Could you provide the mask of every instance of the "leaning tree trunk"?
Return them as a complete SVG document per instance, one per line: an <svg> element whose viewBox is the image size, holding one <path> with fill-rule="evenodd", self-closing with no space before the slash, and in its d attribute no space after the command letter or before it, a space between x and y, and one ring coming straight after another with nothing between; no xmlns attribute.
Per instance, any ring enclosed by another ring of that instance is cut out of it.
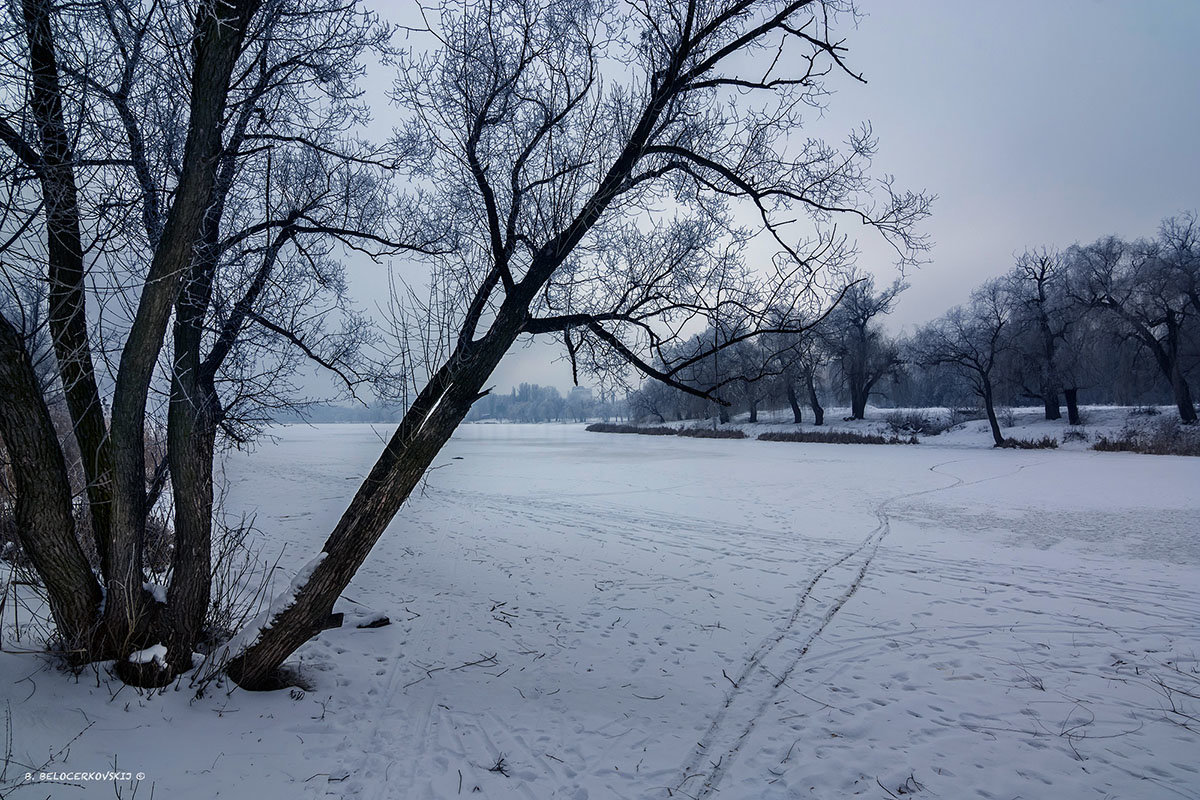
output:
<svg viewBox="0 0 1200 800"><path fill-rule="evenodd" d="M993 437L995 446L1000 447L1005 446L1005 439L1001 431L1001 429L995 409L992 387L989 379L986 375L982 377L983 383L983 387L981 394L984 403L987 416Z"/></svg>
<svg viewBox="0 0 1200 800"><path fill-rule="evenodd" d="M786 379L786 389L787 399L793 413L795 424L801 424L802 420L802 411L795 390L792 380Z"/></svg>
<svg viewBox="0 0 1200 800"><path fill-rule="evenodd" d="M1068 423L1073 426L1077 426L1081 424L1081 418L1078 406L1078 388L1064 389L1064 395L1068 411Z"/></svg>
<svg viewBox="0 0 1200 800"><path fill-rule="evenodd" d="M810 372L806 377L806 383L808 391L810 404L814 417L814 426L823 426L824 410L819 401L813 376Z"/></svg>
<svg viewBox="0 0 1200 800"><path fill-rule="evenodd" d="M1175 358L1171 375L1172 391L1179 413L1181 421L1185 424L1194 424L1197 420L1197 414L1189 386L1178 358Z"/></svg>
<svg viewBox="0 0 1200 800"><path fill-rule="evenodd" d="M268 620L255 641L227 664L227 673L243 688L268 688L274 675L287 657L318 632L331 613L333 606L386 528L477 399L483 385L518 336L527 313L521 297L514 295L503 304L490 332L478 342L461 342L452 357L439 369L406 412L398 428L325 543L321 555L296 593L292 604Z"/></svg>
<svg viewBox="0 0 1200 800"><path fill-rule="evenodd" d="M17 533L22 546L45 585L56 626L65 650L77 654L89 654L99 614L101 589L76 538L70 487L65 460L33 367L19 332L0 314L0 436L11 460L15 484L15 513Z"/></svg>

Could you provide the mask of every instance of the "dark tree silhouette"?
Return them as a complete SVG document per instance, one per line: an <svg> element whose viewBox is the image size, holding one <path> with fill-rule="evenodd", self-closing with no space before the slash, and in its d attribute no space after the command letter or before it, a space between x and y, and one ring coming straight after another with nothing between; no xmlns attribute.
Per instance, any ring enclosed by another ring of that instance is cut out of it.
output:
<svg viewBox="0 0 1200 800"><path fill-rule="evenodd" d="M875 145L868 131L854 132L842 149L813 140L797 144L801 107L823 100L828 72L845 69L844 49L833 30L852 12L849 3L800 0L780 4L757 1L604 4L444 2L429 16L436 48L402 65L395 98L411 118L404 135L426 156L424 177L436 188L428 202L463 238L456 256L435 263L431 301L397 321L405 341L421 343L428 372L395 433L285 608L265 619L247 647L230 653L229 673L244 686L263 686L288 656L316 632L373 546L481 392L505 352L524 334L558 336L576 367L606 370L617 360L686 393L721 400L718 388L696 389L677 377L710 355L771 332L769 312L783 296L821 306L824 297L821 267L841 239L826 222L843 214L867 224L893 241L902 260L912 260L924 246L911 227L927 213L928 199L871 181L865 170ZM688 325L735 317L749 321L742 332L697 353L671 347ZM754 233L773 241L781 253L765 277L743 264L741 248ZM751 208L760 224L749 232L732 224L731 204ZM746 55L770 53L768 69L749 75ZM789 232L797 217L816 222L815 232L803 238ZM617 74L604 76L606 63L621 64Z"/></svg>

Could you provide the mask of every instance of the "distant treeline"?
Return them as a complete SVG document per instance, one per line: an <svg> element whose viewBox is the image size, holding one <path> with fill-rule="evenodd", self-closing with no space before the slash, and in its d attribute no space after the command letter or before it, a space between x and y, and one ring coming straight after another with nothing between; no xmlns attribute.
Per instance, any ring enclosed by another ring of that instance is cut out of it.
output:
<svg viewBox="0 0 1200 800"><path fill-rule="evenodd" d="M471 422L490 421L528 423L551 422L582 422L594 419L624 419L627 415L624 398L596 400L587 387L575 387L565 397L554 387L522 382L507 393L489 393L475 402L465 420ZM315 423L398 423L406 410L402 407L384 404L347 406L338 404L311 404L278 412L273 420L281 423L302 422Z"/></svg>
<svg viewBox="0 0 1200 800"><path fill-rule="evenodd" d="M548 422L581 422L597 418L608 419L625 417L624 402L605 399L598 400L593 397L591 390L585 387L574 387L565 397L554 387L523 383L506 393L489 393L475 402L465 421L498 421L527 423Z"/></svg>
<svg viewBox="0 0 1200 800"><path fill-rule="evenodd" d="M882 323L907 285L899 280L879 290L870 274L850 273L839 304L826 316L805 320L780 314L777 334L746 338L747 322L723 318L663 358L662 363L683 362L688 368L671 372L675 387L649 379L628 398L633 419L658 423L748 412L754 422L760 409L790 408L796 421L823 422L824 402L849 406L853 418L863 418L868 402L883 407L974 407L986 409L999 443L996 406L1044 406L1046 419L1060 419L1065 404L1069 423L1080 423L1079 403L1131 405L1172 404L1184 424L1196 421L1194 386L1200 381L1200 221L1193 212L1165 220L1154 237L1128 240L1112 236L1061 250L1045 248L1025 252L1007 272L983 283L966 302L904 337L889 336ZM727 407L696 394L719 395Z"/></svg>

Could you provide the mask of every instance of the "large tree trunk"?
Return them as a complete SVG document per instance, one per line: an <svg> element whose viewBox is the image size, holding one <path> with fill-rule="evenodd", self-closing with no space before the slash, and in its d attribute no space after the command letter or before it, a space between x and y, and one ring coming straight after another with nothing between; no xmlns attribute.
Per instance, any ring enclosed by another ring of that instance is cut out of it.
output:
<svg viewBox="0 0 1200 800"><path fill-rule="evenodd" d="M1159 342L1149 330L1139 331L1139 336L1150 348L1160 369L1169 382L1181 421L1185 424L1192 424L1198 420L1189 385L1184 374L1178 350L1179 330L1173 325L1168 326L1167 343Z"/></svg>
<svg viewBox="0 0 1200 800"><path fill-rule="evenodd" d="M50 18L52 4L44 0L22 0L22 11L30 58L30 100L42 152L39 172L46 225L49 296L49 328L75 437L80 450L94 538L103 574L109 575L112 488L107 441L107 427L97 385L88 336L84 288L85 273L73 153L64 117L53 31Z"/></svg>
<svg viewBox="0 0 1200 800"><path fill-rule="evenodd" d="M41 388L19 332L0 315L0 436L11 459L16 491L15 513L18 538L45 585L56 627L66 650L90 654L101 601L100 587L76 538L67 470L60 443L41 393Z"/></svg>
<svg viewBox="0 0 1200 800"><path fill-rule="evenodd" d="M723 404L720 404L718 410L718 419L721 424L725 424L729 423L731 418L730 415L729 407Z"/></svg>
<svg viewBox="0 0 1200 800"><path fill-rule="evenodd" d="M852 418L856 420L865 419L865 410L867 403L868 394L861 386L852 384L850 388L851 394L851 404Z"/></svg>
<svg viewBox="0 0 1200 800"><path fill-rule="evenodd" d="M491 331L479 342L461 344L445 365L434 375L409 408L396 431L322 548L322 555L296 593L293 603L268 621L256 640L229 662L226 672L243 688L265 688L271 686L273 677L286 658L321 629L333 606L384 531L479 396L482 386L516 339L526 316L525 299L514 293L501 308Z"/></svg>
<svg viewBox="0 0 1200 800"><path fill-rule="evenodd" d="M205 315L210 301L216 223L210 219L209 246L197 259L192 276L186 283L176 307L171 397L168 414L168 452L174 501L175 544L165 618L168 670L159 678L169 681L174 674L192 667L192 654L201 632L210 597L213 496L213 465L219 404L211 375L202 367L200 353Z"/></svg>
<svg viewBox="0 0 1200 800"><path fill-rule="evenodd" d="M749 401L749 423L758 423L758 403L757 398L751 397Z"/></svg>
<svg viewBox="0 0 1200 800"><path fill-rule="evenodd" d="M786 389L787 399L793 413L794 423L799 425L802 421L802 411L795 391L794 382L790 379L786 379Z"/></svg>
<svg viewBox="0 0 1200 800"><path fill-rule="evenodd" d="M824 410L819 401L815 386L814 376L810 373L806 375L806 383L808 391L810 404L814 417L814 426L823 426Z"/></svg>
<svg viewBox="0 0 1200 800"><path fill-rule="evenodd" d="M1197 414L1189 386L1178 358L1175 358L1171 374L1172 391L1180 416L1181 421L1185 424L1194 424L1197 420Z"/></svg>
<svg viewBox="0 0 1200 800"><path fill-rule="evenodd" d="M1044 307L1045 297L1044 290L1039 284L1039 330L1042 340L1041 394L1044 402L1045 419L1053 421L1061 418L1061 411L1059 403L1059 382L1055 366L1056 342Z"/></svg>
<svg viewBox="0 0 1200 800"><path fill-rule="evenodd" d="M1044 415L1046 420L1056 420L1061 419L1061 410L1058 392L1056 388L1045 388L1042 395L1044 403Z"/></svg>
<svg viewBox="0 0 1200 800"><path fill-rule="evenodd" d="M1081 424L1081 419L1078 406L1078 388L1070 388L1064 390L1064 394L1068 411L1068 423L1073 426L1077 426Z"/></svg>
<svg viewBox="0 0 1200 800"><path fill-rule="evenodd" d="M174 526L175 544L172 556L172 575L167 594L167 608L164 616L168 674L163 676L164 680L192 666L192 655L201 633L210 598L213 495L213 457L215 445L215 414L206 392L194 386L174 388L169 411L168 447L174 504ZM195 408L186 405L191 398L199 404Z"/></svg>
<svg viewBox="0 0 1200 800"><path fill-rule="evenodd" d="M112 572L108 579L104 622L123 653L128 651L147 634L150 620L142 584L142 555L145 524L145 477L144 420L148 389L181 281L191 264L211 200L222 143L224 113L231 76L249 23L261 0L211 0L198 8L195 26L190 115L182 172L160 241L150 265L136 314L121 356L115 388L111 432L112 462L114 474Z"/></svg>

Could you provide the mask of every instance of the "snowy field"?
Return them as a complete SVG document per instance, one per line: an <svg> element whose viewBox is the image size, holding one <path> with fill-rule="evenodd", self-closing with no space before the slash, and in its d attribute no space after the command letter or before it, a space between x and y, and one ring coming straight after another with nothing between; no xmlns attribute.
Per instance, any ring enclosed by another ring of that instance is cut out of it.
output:
<svg viewBox="0 0 1200 800"><path fill-rule="evenodd" d="M0 695L11 710L11 760L0 785L11 786L30 763L54 770L143 772L144 780L18 787L13 797L232 798L729 798L1200 798L1200 460L1084 451L993 451L983 433L910 446L823 445L593 434L577 426L468 425L459 431L419 495L402 511L338 606L349 616L376 610L392 617L388 628L328 630L299 653L307 692L253 694L223 689L196 700L186 685L144 694L89 669L76 682L29 653L0 653ZM348 425L278 429L278 441L229 462L229 510L257 508L265 557L279 560L281 581L314 554L377 454L387 430Z"/></svg>

